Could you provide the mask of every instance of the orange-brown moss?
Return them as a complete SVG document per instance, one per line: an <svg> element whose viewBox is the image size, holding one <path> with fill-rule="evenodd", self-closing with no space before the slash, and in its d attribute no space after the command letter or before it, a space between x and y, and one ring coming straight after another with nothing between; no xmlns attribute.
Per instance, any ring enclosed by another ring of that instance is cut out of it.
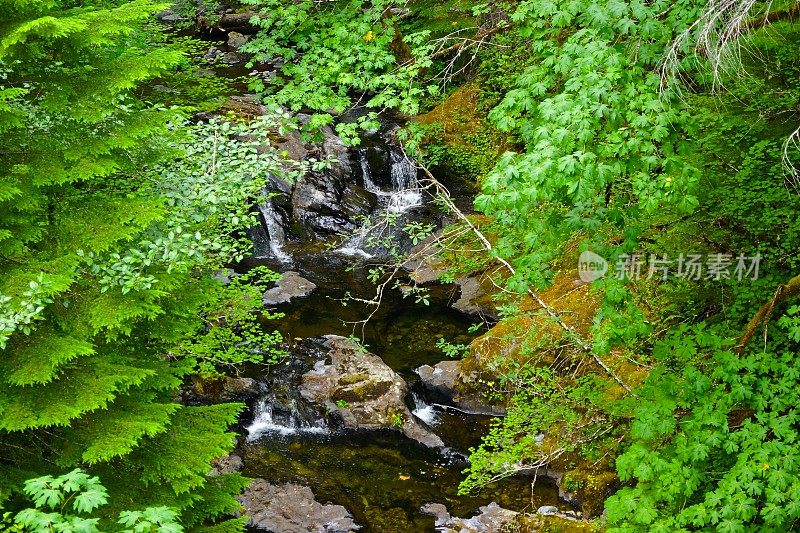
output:
<svg viewBox="0 0 800 533"><path fill-rule="evenodd" d="M417 116L415 120L419 123L425 125L440 124L443 129L443 141L448 143L455 142L464 142L464 133L473 133L483 125L483 115L478 113L479 88L477 83L471 82L461 86L452 93L440 104L427 113Z"/></svg>

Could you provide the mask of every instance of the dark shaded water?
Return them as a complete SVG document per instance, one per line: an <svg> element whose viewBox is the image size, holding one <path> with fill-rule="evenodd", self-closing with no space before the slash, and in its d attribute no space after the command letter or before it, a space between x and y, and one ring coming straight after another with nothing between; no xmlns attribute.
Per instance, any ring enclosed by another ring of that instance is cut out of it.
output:
<svg viewBox="0 0 800 533"><path fill-rule="evenodd" d="M447 304L458 297L458 289L453 286L433 287L430 291L430 306L415 302L413 297L404 298L399 290L387 290L376 313L364 328L360 322L373 311L372 307L356 301L342 301L348 293L355 298L370 299L375 295L375 287L367 278L369 267L353 258L333 252L319 252L306 255L289 245L286 249L294 254L294 265L279 267L285 270L290 268L316 284L317 288L310 297L297 299L276 309L286 315L277 325L286 339L305 339L331 334L346 336L355 335L362 339L369 349L380 356L391 367L407 379L413 375L412 369L424 364L434 364L446 358L435 345L438 338L442 337L453 343L468 343L475 335L466 331L476 321L450 308ZM250 260L251 266L265 261Z"/></svg>
<svg viewBox="0 0 800 533"><path fill-rule="evenodd" d="M558 490L553 484L540 478L532 492L529 478L508 479L475 495L459 496L457 490L467 464L465 458L470 447L478 445L490 422L490 417L468 415L436 404L427 406L425 418L432 421L432 428L446 443L448 450L428 449L394 431L325 431L283 430L276 414L276 428L241 446L245 475L264 478L273 483L297 483L311 487L320 502L344 505L365 528L361 531L384 532L434 532L434 518L420 514L419 508L428 502L444 503L454 516L472 517L479 507L493 501L512 510L535 509L540 505L558 505ZM433 364L446 358L435 345L439 336L458 343L467 343L474 335L467 332L472 319L449 308L448 301L457 296L450 287L432 290L429 306L414 302L412 298L403 298L398 290L388 291L379 310L365 328L368 347L406 379L413 391L408 405L414 410L416 400L431 403L417 384L413 369L423 364ZM306 358L305 368L313 364L315 343L312 339L328 334L348 335L354 332L352 322L361 320L370 312L368 306L351 302L344 307L339 300L348 292L357 297L371 297L375 288L366 278L368 268L334 252L306 252L288 245L286 250L294 255L294 264L290 267L319 286L311 296L277 307L286 317L266 325L280 330L286 339L293 339L297 359ZM274 377L281 385L292 387L285 377ZM270 262L251 260L243 268ZM271 369L279 375L282 369Z"/></svg>

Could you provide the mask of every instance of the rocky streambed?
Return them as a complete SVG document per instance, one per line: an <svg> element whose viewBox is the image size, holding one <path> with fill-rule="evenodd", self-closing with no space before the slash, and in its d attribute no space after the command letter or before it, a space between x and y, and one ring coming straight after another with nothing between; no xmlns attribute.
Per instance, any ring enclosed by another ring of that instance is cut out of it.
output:
<svg viewBox="0 0 800 533"><path fill-rule="evenodd" d="M395 225L383 229L400 250L411 248L410 236L401 229L406 221L441 225L442 220L417 189L417 170L391 142L392 123L386 122L381 134L366 135L358 148L347 148L330 127L323 130L323 140L309 145L294 133L275 140L276 146L298 160L311 157L338 161L330 170L311 172L294 184L271 176L264 203L255 207L261 224L246 230L254 243L254 256L224 272L223 279L264 264L285 277L264 295L264 308L284 313L282 320L264 323L267 330L280 329L289 356L277 365L249 367L243 375L208 388L196 384L193 401L244 400L248 407L239 424L240 437L234 454L219 461L212 473L239 471L256 480L240 499L253 531L284 533L365 531L369 532L498 531L521 511L551 514L569 510L553 481L540 477L534 487L525 476L504 480L476 494L459 495L457 490L470 448L478 445L490 422L501 410L485 404L479 397L459 395L455 383L458 361L448 361L436 344L440 337L457 344L470 343L469 325L494 315L478 297L479 283L467 278L451 286L437 286L435 270L423 264L411 265L415 282L431 284L427 305L403 296L400 290L387 290L377 310L360 302L375 295L368 269L390 253L385 239L370 239L370 221L377 215L390 213ZM220 72L238 76L247 58L236 51L250 29L245 22L234 28L212 27L212 33L226 42L208 52L220 56ZM228 107L251 116L264 111L253 97L234 97ZM270 78L276 66L266 63L250 74ZM372 318L363 327L357 323L372 313ZM300 123L308 118L299 112Z"/></svg>
<svg viewBox="0 0 800 533"><path fill-rule="evenodd" d="M279 329L286 340L290 358L275 366L248 370L249 392L238 395L246 400L250 409L241 422L242 439L236 452L243 473L259 480L242 498L255 531L371 531L378 532L497 531L520 511L536 512L539 508L571 509L559 499L558 488L549 480L540 477L532 491L531 479L522 477L505 480L477 494L457 495L469 448L478 445L496 411L478 398L464 399L453 393L448 367L455 365L435 346L439 338L466 345L473 337L467 327L480 320L479 313L458 305L466 293L461 286L431 286L427 305L405 297L400 290L387 291L379 308L363 328L356 324L374 310L361 302L374 295L374 285L368 281L369 269L382 251L363 246L354 220L331 212L347 213L345 208L308 202L294 202L295 194L316 198L315 186L338 192L358 187L377 196L370 210L395 209L409 220L436 220L421 200L409 195L416 174L398 178L398 172L411 172L409 166L399 169L388 144L378 145L344 152L350 173L314 177L314 185L302 184L283 189L284 198L272 206L282 231L269 230L269 220L263 220L256 256L236 267L240 272L261 264L284 273L284 279L265 294L265 307L285 314L283 318L264 327ZM343 240L327 230L333 222L357 237ZM330 202L348 202L349 195L329 194ZM349 337L355 332L362 337L357 343Z"/></svg>

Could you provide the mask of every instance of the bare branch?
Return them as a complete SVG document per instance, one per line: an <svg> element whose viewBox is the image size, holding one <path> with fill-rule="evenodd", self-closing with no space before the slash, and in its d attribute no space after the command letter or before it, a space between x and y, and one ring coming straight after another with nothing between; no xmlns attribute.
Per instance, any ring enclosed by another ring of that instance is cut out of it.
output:
<svg viewBox="0 0 800 533"><path fill-rule="evenodd" d="M448 208L469 228L483 246L486 252L492 254L493 258L506 268L512 276L516 275L516 270L508 261L494 253L493 246L485 236L453 202L446 187L440 183L424 165L416 163L418 167L424 172L431 184L439 193L440 198L446 203ZM590 354L597 364L622 387L629 393L632 389L611 369L604 362L592 349L590 344L578 334L576 330L565 322L558 313L529 288L526 293L573 339L583 352Z"/></svg>

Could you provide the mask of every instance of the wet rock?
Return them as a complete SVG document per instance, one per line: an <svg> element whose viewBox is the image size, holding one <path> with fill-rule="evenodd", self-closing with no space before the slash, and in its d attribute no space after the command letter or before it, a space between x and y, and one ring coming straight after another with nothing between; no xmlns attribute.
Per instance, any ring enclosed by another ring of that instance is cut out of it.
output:
<svg viewBox="0 0 800 533"><path fill-rule="evenodd" d="M435 526L438 527L445 525L451 520L451 516L448 511L445 505L437 503L427 503L420 508L420 512L427 515L434 516L435 520Z"/></svg>
<svg viewBox="0 0 800 533"><path fill-rule="evenodd" d="M243 63L248 60L248 55L237 52L226 52L222 54L220 61L224 64L229 65L233 65Z"/></svg>
<svg viewBox="0 0 800 533"><path fill-rule="evenodd" d="M405 381L376 355L364 351L351 340L337 336L329 336L325 344L329 349L330 365L320 364L302 376L301 394L305 399L325 405L340 416L345 427L356 429L370 429L393 428L401 431L407 436L429 447L443 447L442 440L423 426L406 407L405 399L408 389Z"/></svg>
<svg viewBox="0 0 800 533"><path fill-rule="evenodd" d="M249 526L275 533L346 533L360 529L349 512L342 505L323 504L315 500L315 496L309 487L292 484L286 484L282 486L272 485L263 479L259 478L254 480L238 499L250 518Z"/></svg>
<svg viewBox="0 0 800 533"><path fill-rule="evenodd" d="M352 183L353 166L349 149L330 127L324 127L322 131L322 141L311 145L303 145L301 151L299 143L292 134L286 137L287 151L294 149L294 159L311 157L332 161L331 167L323 172L311 172L299 179L294 188L292 195L293 218L321 239L332 234L352 232L358 226L360 217L369 213L376 204L377 198L374 193Z"/></svg>
<svg viewBox="0 0 800 533"><path fill-rule="evenodd" d="M295 186L292 198L294 217L299 222L307 224L311 229L320 230L324 232L335 232L337 226L347 225L348 221L345 215L338 207L341 194L343 187L332 174L324 173L310 173L299 180ZM323 218L337 219L337 222L322 222Z"/></svg>
<svg viewBox="0 0 800 533"><path fill-rule="evenodd" d="M333 165L329 172L341 179L349 179L353 172L352 164L350 158L350 150L344 143L341 138L338 137L330 126L327 126L322 129L323 140L321 146L322 156L338 163Z"/></svg>
<svg viewBox="0 0 800 533"><path fill-rule="evenodd" d="M211 462L213 468L208 475L212 477L215 476L231 473L240 471L243 467L243 459L238 455L233 453L216 459Z"/></svg>
<svg viewBox="0 0 800 533"><path fill-rule="evenodd" d="M311 173L301 178L295 185L291 200L294 219L304 225L315 234L320 237L336 233L351 232L359 226L359 219L370 212L377 202L376 195L354 184L348 184L338 173L339 165L334 165L332 169L323 173Z"/></svg>
<svg viewBox="0 0 800 533"><path fill-rule="evenodd" d="M456 395L456 383L458 379L461 363L460 361L442 361L434 366L426 365L419 367L416 371L425 385L448 397L452 397Z"/></svg>
<svg viewBox="0 0 800 533"><path fill-rule="evenodd" d="M464 411L475 414L503 415L506 410L501 406L490 404L483 399L478 392L472 390L467 386L472 377L464 374L462 367L462 361L442 361L434 366L424 365L415 370L421 381L429 390L442 397Z"/></svg>
<svg viewBox="0 0 800 533"><path fill-rule="evenodd" d="M485 506L480 507L478 515L467 519L450 516L443 504L426 504L419 510L423 513L435 516L435 526L440 533L499 533L517 517L518 513L501 507L493 502Z"/></svg>
<svg viewBox="0 0 800 533"><path fill-rule="evenodd" d="M537 509L537 513L541 515L554 515L558 513L558 509L556 506L547 505L543 506L542 506Z"/></svg>
<svg viewBox="0 0 800 533"><path fill-rule="evenodd" d="M282 274L283 278L276 282L276 286L264 292L263 301L264 305L271 306L288 302L295 298L304 297L309 295L318 287L312 282L303 277L299 273L292 271L287 271Z"/></svg>
<svg viewBox="0 0 800 533"><path fill-rule="evenodd" d="M237 32L233 31L228 34L228 38L227 42L228 46L234 49L239 49L250 40L250 36L242 35L244 34Z"/></svg>
<svg viewBox="0 0 800 533"><path fill-rule="evenodd" d="M241 377L224 376L219 378L204 379L199 376L194 376L192 380L193 382L192 392L195 399L205 403L213 403L225 401L245 399L252 397L259 393L259 386L257 381L251 378Z"/></svg>
<svg viewBox="0 0 800 533"><path fill-rule="evenodd" d="M212 62L221 58L224 56L224 53L216 47L210 47L203 56L205 60Z"/></svg>
<svg viewBox="0 0 800 533"><path fill-rule="evenodd" d="M365 216L370 213L377 203L377 196L373 193L355 184L348 184L343 192L341 199L342 209L347 213L350 218L357 216Z"/></svg>
<svg viewBox="0 0 800 533"><path fill-rule="evenodd" d="M478 316L495 320L499 318L494 304L491 299L492 292L487 286L487 282L482 282L480 278L476 276L467 276L458 279L454 282L460 287L460 296L458 300L452 304L453 308L466 314Z"/></svg>

